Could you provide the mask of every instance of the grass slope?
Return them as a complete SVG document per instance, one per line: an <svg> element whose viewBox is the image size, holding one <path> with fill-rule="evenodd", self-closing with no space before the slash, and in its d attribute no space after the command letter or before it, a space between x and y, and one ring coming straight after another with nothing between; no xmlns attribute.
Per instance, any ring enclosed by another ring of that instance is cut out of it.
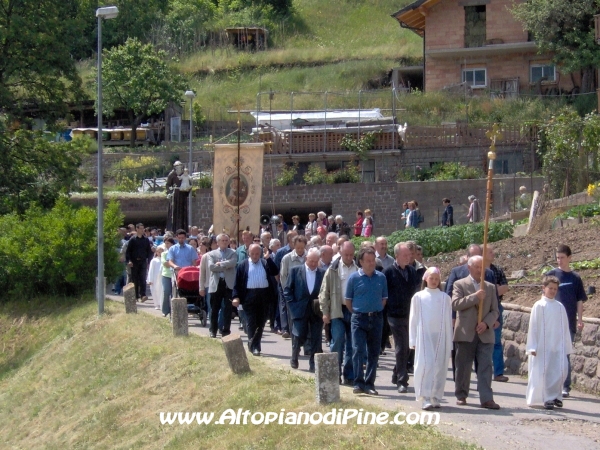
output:
<svg viewBox="0 0 600 450"><path fill-rule="evenodd" d="M231 108L252 109L256 107L256 93L269 90L290 92L311 91L357 91L365 88L367 81L385 74L401 60L421 57L422 41L415 33L401 29L391 14L407 4L410 0L294 0L295 17L291 22L282 23L279 30L270 30L273 42L268 51L252 53L228 49L206 50L187 56L174 63L175 67L190 79L190 86L198 95L196 100L208 113L212 119L225 120L233 118L222 111ZM295 108L324 108L323 99L305 97L294 101ZM95 76L94 60L79 63L79 72L85 80ZM291 104L288 97L278 105L273 107L289 109ZM94 99L93 85L87 85L88 96ZM350 107L357 108L358 102L353 98ZM333 107L347 107L342 101ZM215 117L215 110L224 117Z"/></svg>
<svg viewBox="0 0 600 450"><path fill-rule="evenodd" d="M94 301L44 299L34 302L0 304L0 346L3 350L0 361L0 448L90 449L149 448L185 449L330 448L374 449L379 448L466 448L463 444L442 436L432 428L417 426L287 426L283 425L243 426L193 425L161 426L158 417L160 411L214 411L219 413L228 408L242 408L257 411L277 411L283 407L288 411L327 411L331 409L315 406L313 381L285 370L275 369L259 359L251 359L252 374L236 377L228 369L220 344L216 341L193 336L183 339L173 338L168 322L145 314L125 315L122 305L107 302L105 316L98 318ZM335 405L344 408L365 406L353 401Z"/></svg>
<svg viewBox="0 0 600 450"><path fill-rule="evenodd" d="M206 108L233 108L248 109L256 107L256 92L269 90L291 92L357 91L365 88L367 81L387 73L401 59L419 57L422 47L422 40L413 33L401 29L390 14L406 4L409 0L296 0L294 4L297 21L302 24L299 28L288 30L284 36L275 40L276 47L268 51L252 53L232 51L200 52L184 59L177 66L185 74L192 77L191 87L197 92L200 104ZM324 108L322 98L303 98L294 100L294 108ZM290 109L290 101L286 98L273 108ZM357 99L352 99L349 107L357 108ZM342 101L334 107L346 107Z"/></svg>

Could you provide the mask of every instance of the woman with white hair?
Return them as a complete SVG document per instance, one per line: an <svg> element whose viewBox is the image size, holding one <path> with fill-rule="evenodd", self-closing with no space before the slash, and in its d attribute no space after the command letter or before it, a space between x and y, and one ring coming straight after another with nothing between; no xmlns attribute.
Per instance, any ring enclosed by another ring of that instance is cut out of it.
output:
<svg viewBox="0 0 600 450"><path fill-rule="evenodd" d="M409 320L409 347L415 350L415 359L414 380L416 400L422 399L422 409L427 410L440 407L440 401L443 396L448 364L452 348L453 335L452 324L452 300L448 295L439 289L441 280L439 268L429 267L423 277L425 288L412 296Z"/></svg>
<svg viewBox="0 0 600 450"><path fill-rule="evenodd" d="M479 202L477 198L473 195L469 195L468 199L470 203L469 211L467 217L468 221L471 223L475 223L481 221L481 212Z"/></svg>

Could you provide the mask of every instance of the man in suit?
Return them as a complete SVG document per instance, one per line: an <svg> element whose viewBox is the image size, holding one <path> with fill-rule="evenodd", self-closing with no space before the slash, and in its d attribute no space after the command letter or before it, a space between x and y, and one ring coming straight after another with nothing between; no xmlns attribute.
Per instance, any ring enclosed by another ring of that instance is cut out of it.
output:
<svg viewBox="0 0 600 450"><path fill-rule="evenodd" d="M301 348L310 332L310 339L313 344L321 341L323 321L318 302L318 298L325 271L319 268L320 250L313 248L307 252L306 260L304 264L291 268L284 287L284 294L292 320L292 356L290 362L291 368L298 369L298 358ZM311 345L309 355L309 372L315 372L314 357L317 345Z"/></svg>
<svg viewBox="0 0 600 450"><path fill-rule="evenodd" d="M233 299L232 304L235 308L241 304L244 309L246 316L248 343L248 347L254 356L259 356L261 352L261 340L269 309L269 305L277 300L277 287L274 277L278 275L279 271L273 260L269 251L265 248L261 259L261 248L259 244L252 244L249 248L249 258L237 266L234 288L232 294Z"/></svg>
<svg viewBox="0 0 600 450"><path fill-rule="evenodd" d="M441 226L444 227L449 227L454 225L453 214L453 207L451 204L451 200L447 198L443 198L443 204L445 209L442 215Z"/></svg>
<svg viewBox="0 0 600 450"><path fill-rule="evenodd" d="M445 291L451 298L453 295L453 287L455 282L469 276L469 272L468 265L465 263L453 268L446 283ZM482 256L482 249L480 245L476 244L470 244L467 248L467 259L473 256ZM485 277L485 281L496 284L494 272L486 268ZM451 355L453 378L455 381L455 354L456 350L453 348ZM453 322L456 318L456 313L454 310L452 314Z"/></svg>
<svg viewBox="0 0 600 450"><path fill-rule="evenodd" d="M217 242L218 248L205 255L208 259L208 267L211 273L209 281L209 288L211 309L210 318L210 326L209 330L211 338L216 338L218 326L218 315L222 304L224 304L223 325L222 337L226 336L230 334L232 307L231 296L234 285L235 279L237 260L237 255L235 251L229 248L230 239L227 234L222 233L217 236Z"/></svg>
<svg viewBox="0 0 600 450"><path fill-rule="evenodd" d="M456 366L455 391L458 405L466 405L471 375L471 370L475 358L477 358L477 389L479 393L481 406L488 409L500 409L499 405L494 402L491 385L493 372L492 363L493 348L495 343L494 326L499 314L495 284L484 281L484 285L480 285L483 265L482 256L471 256L468 261L469 276L455 282L452 298L453 310L457 312L456 321L454 329L454 339L456 351L455 362ZM482 321L478 321L479 302L483 300Z"/></svg>

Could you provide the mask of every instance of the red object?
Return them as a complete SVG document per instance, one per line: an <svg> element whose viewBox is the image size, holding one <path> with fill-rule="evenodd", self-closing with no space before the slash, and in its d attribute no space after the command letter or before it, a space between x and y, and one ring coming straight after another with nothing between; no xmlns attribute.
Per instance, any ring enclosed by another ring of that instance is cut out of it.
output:
<svg viewBox="0 0 600 450"><path fill-rule="evenodd" d="M359 217L354 225L354 233L355 237L357 237L361 236L362 232L363 217Z"/></svg>
<svg viewBox="0 0 600 450"><path fill-rule="evenodd" d="M190 291L199 291L199 280L200 276L198 267L184 267L179 270L177 276L177 284L178 288Z"/></svg>

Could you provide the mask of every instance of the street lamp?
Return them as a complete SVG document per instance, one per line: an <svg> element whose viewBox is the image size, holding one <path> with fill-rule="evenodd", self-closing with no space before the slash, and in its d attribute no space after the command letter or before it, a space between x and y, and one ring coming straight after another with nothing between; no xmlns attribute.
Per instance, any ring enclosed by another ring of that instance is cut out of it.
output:
<svg viewBox="0 0 600 450"><path fill-rule="evenodd" d="M189 141L189 160L188 165L189 175L192 176L192 164L193 132L193 100L197 95L191 90L187 90L184 95L190 100L190 107L189 128L190 132ZM188 196L188 230L192 225L192 191Z"/></svg>
<svg viewBox="0 0 600 450"><path fill-rule="evenodd" d="M98 22L97 51L97 110L98 126L97 131L98 153L98 167L97 171L98 175L97 230L97 293L98 311L99 315L104 313L105 282L104 273L104 240L103 179L103 164L102 129L102 27L102 19L113 19L117 17L119 9L115 6L97 8L96 15Z"/></svg>

